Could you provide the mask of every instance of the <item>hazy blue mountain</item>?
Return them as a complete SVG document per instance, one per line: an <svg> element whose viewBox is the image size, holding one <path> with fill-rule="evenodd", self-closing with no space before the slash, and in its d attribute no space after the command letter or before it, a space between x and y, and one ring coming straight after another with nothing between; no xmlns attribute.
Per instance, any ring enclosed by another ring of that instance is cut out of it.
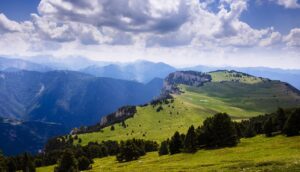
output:
<svg viewBox="0 0 300 172"><path fill-rule="evenodd" d="M43 148L43 146L49 138L66 133L67 131L65 127L59 124L39 122L35 121L24 121L8 119L0 117L0 147L3 152L7 155L15 155L26 151L34 153Z"/></svg>
<svg viewBox="0 0 300 172"><path fill-rule="evenodd" d="M268 78L274 80L278 80L286 82L292 85L298 89L300 89L300 70L287 70L274 68L258 67L244 67L246 68L240 67L211 67L199 65L199 66L192 67L188 68L184 68L187 70L192 70L206 72L218 70L234 70L250 74L255 76L260 77Z"/></svg>
<svg viewBox="0 0 300 172"><path fill-rule="evenodd" d="M16 71L21 70L38 71L43 72L51 70L48 66L44 65L42 65L27 61L19 59L15 59L0 57L0 71Z"/></svg>
<svg viewBox="0 0 300 172"><path fill-rule="evenodd" d="M30 61L38 64L50 66L52 68L56 70L73 70L77 71L92 65L104 66L112 63L108 62L91 60L87 58L79 56L71 56L62 58L51 56L34 56L32 57L26 58Z"/></svg>
<svg viewBox="0 0 300 172"><path fill-rule="evenodd" d="M155 79L147 84L137 83L139 82L121 80L108 78L100 78L78 72L66 71L53 71L44 73L28 71L19 71L15 72L0 72L0 116L4 117L29 120L35 120L39 121L60 123L69 128L83 125L92 124L100 120L101 116L113 112L118 108L125 105L133 105L146 103L155 97L159 95L161 89L163 84L161 79Z"/></svg>
<svg viewBox="0 0 300 172"><path fill-rule="evenodd" d="M90 66L80 71L82 72L90 74L95 76L102 77L106 77L122 79L127 80L134 80L139 82L146 83L150 81L154 78L164 78L170 73L176 71L176 68L173 67L164 63L155 63L147 61L137 61L133 63L123 64L112 64L105 66L98 66L96 65Z"/></svg>

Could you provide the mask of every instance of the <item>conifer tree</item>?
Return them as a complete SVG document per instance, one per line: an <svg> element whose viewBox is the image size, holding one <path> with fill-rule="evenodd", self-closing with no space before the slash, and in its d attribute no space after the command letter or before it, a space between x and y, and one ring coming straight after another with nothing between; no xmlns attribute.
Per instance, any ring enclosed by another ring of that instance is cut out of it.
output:
<svg viewBox="0 0 300 172"><path fill-rule="evenodd" d="M295 111L291 113L286 121L283 129L283 133L287 135L288 136L294 136L299 134L300 127L299 123L300 125L300 109L296 109Z"/></svg>
<svg viewBox="0 0 300 172"><path fill-rule="evenodd" d="M61 158L57 167L55 168L55 172L78 172L78 163L72 151L70 150L65 150Z"/></svg>
<svg viewBox="0 0 300 172"><path fill-rule="evenodd" d="M271 137L272 136L273 128L273 124L271 116L270 118L265 121L263 128L264 132L267 137Z"/></svg>
<svg viewBox="0 0 300 172"><path fill-rule="evenodd" d="M28 153L24 153L22 160L22 168L23 172L34 172L36 171L35 166L35 165L32 158Z"/></svg>
<svg viewBox="0 0 300 172"><path fill-rule="evenodd" d="M159 149L159 155L162 156L160 155L165 155L169 154L168 146L168 142L166 141L162 141Z"/></svg>
<svg viewBox="0 0 300 172"><path fill-rule="evenodd" d="M182 148L183 148L182 140L180 135L178 131L177 130L171 139L169 145L169 150L171 155L173 154L180 153Z"/></svg>
<svg viewBox="0 0 300 172"><path fill-rule="evenodd" d="M197 142L196 144L197 140L195 130L193 125L189 128L184 140L184 151L190 153L196 152L196 148Z"/></svg>

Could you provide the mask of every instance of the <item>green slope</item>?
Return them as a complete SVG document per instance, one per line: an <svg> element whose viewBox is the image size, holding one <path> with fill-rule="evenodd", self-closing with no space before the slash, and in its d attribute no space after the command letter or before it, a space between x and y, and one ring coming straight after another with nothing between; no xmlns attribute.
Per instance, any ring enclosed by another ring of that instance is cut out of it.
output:
<svg viewBox="0 0 300 172"><path fill-rule="evenodd" d="M128 126L124 128L119 124L114 124L115 130L111 131L110 127L106 127L100 132L81 134L79 136L82 140L82 144L84 145L91 141L96 141L100 142L104 140L124 140L130 138L139 138L151 140L161 141L173 135L175 131L185 132L191 124L199 126L205 118L218 112L226 112L232 116L235 120L243 119L268 112L273 112L279 107L285 108L299 106L300 97L297 92L293 91L287 84L277 81L271 81L267 79L259 78L236 72L220 71L209 73L212 77L212 82L208 82L200 87L193 87L185 85L178 85L183 92L181 95L174 95L174 102L162 105L163 110L157 112L158 105L154 107L151 104L143 107L137 107L137 112L134 117L126 120L125 122Z"/></svg>
<svg viewBox="0 0 300 172"><path fill-rule="evenodd" d="M108 157L100 159L95 159L92 171L96 172L101 171L105 172L108 171L136 172L143 171L147 172L160 171L189 171L193 172L200 171L223 171L227 172L244 171L273 171L277 172L296 171L300 171L300 136L294 137L274 136L276 137L267 138L263 136L258 136L248 139L241 139L241 143L236 147L211 150L200 150L194 154L183 154L158 156L157 152L149 153L145 156L141 157L139 160L126 163L118 163L115 157ZM37 171L42 172L53 171L54 166L38 168Z"/></svg>

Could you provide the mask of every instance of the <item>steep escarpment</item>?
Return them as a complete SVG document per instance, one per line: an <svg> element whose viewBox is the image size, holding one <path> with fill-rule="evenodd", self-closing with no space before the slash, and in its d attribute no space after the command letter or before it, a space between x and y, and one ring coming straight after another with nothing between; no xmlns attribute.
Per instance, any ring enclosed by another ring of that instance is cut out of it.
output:
<svg viewBox="0 0 300 172"><path fill-rule="evenodd" d="M203 85L204 83L209 82L213 79L212 78L209 74L199 72L191 71L178 71L173 73L172 73L167 76L164 81L163 90L164 94L165 93L177 94L181 92L177 86L177 85L181 84L185 85L198 87Z"/></svg>

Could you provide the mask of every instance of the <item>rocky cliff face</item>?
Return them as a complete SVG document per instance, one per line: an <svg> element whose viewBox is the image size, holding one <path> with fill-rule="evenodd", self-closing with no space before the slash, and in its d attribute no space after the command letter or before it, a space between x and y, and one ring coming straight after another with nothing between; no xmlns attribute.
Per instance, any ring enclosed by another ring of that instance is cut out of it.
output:
<svg viewBox="0 0 300 172"><path fill-rule="evenodd" d="M128 118L133 117L137 110L136 111L136 106L125 106L120 108L115 112L101 118L100 126L103 127L107 126L124 121L125 120Z"/></svg>
<svg viewBox="0 0 300 172"><path fill-rule="evenodd" d="M180 92L179 87L178 89L177 85L182 84L191 86L195 86L197 87L201 86L206 82L210 82L212 79L210 75L205 73L198 72L192 71L178 71L168 75L168 77L164 80L163 89L163 93L179 94Z"/></svg>

